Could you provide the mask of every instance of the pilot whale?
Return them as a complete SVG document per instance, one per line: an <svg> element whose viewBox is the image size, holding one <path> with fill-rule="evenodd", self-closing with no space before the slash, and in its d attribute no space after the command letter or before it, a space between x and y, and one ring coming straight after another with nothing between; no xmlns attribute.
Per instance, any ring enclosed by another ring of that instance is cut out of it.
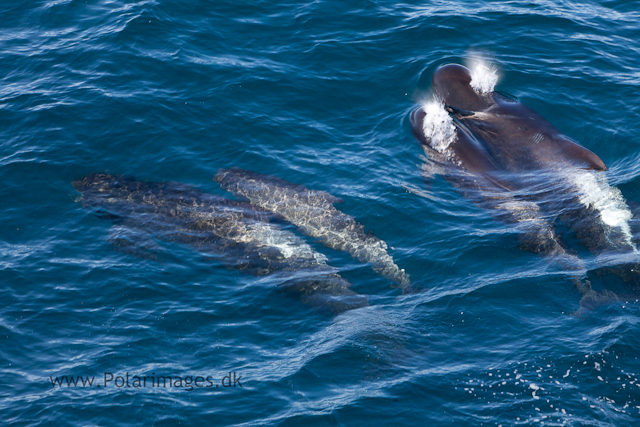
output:
<svg viewBox="0 0 640 427"><path fill-rule="evenodd" d="M368 297L350 290L351 284L339 275L326 262L326 257L315 250L301 238L274 221L274 214L255 206L206 193L184 184L164 182L142 182L126 176L103 173L93 173L73 182L73 187L82 194L78 200L86 208L94 210L101 218L113 220L115 229L110 239L118 249L144 256L152 255L148 248L153 248L153 238L185 244L216 259L224 266L260 276L268 274L277 276L281 281L280 290L325 314L335 314L351 309L368 305Z"/></svg>
<svg viewBox="0 0 640 427"><path fill-rule="evenodd" d="M353 258L365 263L370 263L374 271L395 282L405 292L412 290L409 276L404 269L399 268L387 251L388 245L371 233L365 233L364 227L351 216L336 209L332 204L341 203L340 199L322 191L311 190L301 185L291 183L283 179L237 168L229 169L220 169L214 178L222 187L236 196L247 199L253 204L280 215L288 221L297 226L302 233L316 238L327 247L349 253Z"/></svg>
<svg viewBox="0 0 640 427"><path fill-rule="evenodd" d="M556 231L557 221L563 223L584 246L594 254L626 254L637 264L637 249L630 223L632 215L619 190L609 185L603 172L607 170L606 165L596 154L564 135L542 116L513 97L495 91L492 85L483 84L477 73L461 65L449 64L440 67L433 73L432 84L435 98L413 111L410 116L412 133L423 147L429 159L429 171L439 172L473 202L489 209L498 218L517 225L520 232L521 248L553 257L568 269L583 269L583 261L571 252Z"/></svg>

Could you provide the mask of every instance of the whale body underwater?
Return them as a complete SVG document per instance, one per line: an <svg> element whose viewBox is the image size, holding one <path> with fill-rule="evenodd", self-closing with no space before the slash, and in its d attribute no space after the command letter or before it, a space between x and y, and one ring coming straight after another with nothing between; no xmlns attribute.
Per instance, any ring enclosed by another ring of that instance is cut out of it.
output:
<svg viewBox="0 0 640 427"><path fill-rule="evenodd" d="M82 195L77 199L85 208L93 210L100 218L112 220L113 226L108 239L118 251L139 257L155 259L160 251L159 241L185 244L230 269L240 270L256 276L269 275L281 291L324 314L331 315L368 305L368 296L352 291L350 282L340 276L336 269L327 264L327 258L286 226L290 222L303 234L316 238L327 247L347 252L360 261L371 264L375 271L396 283L404 290L410 287L409 276L396 265L387 251L386 243L365 230L354 218L335 209L332 204L341 200L325 192L311 190L275 177L234 168L219 171L215 180L238 196L247 198L252 202L237 201L203 192L188 185L170 182L145 182L126 176L94 172L71 184Z"/></svg>
<svg viewBox="0 0 640 427"><path fill-rule="evenodd" d="M566 270L577 271L589 270L575 248L571 247L556 231L559 223L602 264L593 268L614 273L628 283L638 285L640 281L635 220L619 189L608 184L605 164L596 154L564 135L542 116L512 97L493 90L493 85L483 85L470 69L458 64L448 64L439 67L433 74L432 85L435 98L416 109L410 115L412 133L421 144L428 158L425 175L441 174L465 196L476 204L489 210L495 218L511 224L519 232L520 248L549 257Z"/></svg>

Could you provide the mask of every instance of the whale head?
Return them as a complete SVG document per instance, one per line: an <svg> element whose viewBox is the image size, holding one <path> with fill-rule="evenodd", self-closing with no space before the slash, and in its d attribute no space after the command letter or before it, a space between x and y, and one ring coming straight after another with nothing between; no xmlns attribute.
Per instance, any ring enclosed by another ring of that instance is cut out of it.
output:
<svg viewBox="0 0 640 427"><path fill-rule="evenodd" d="M472 76L469 69L459 64L446 64L438 68L434 73L432 79L432 85L437 97L447 106L460 110L477 111L483 110L492 104L492 100L490 96L481 93L472 87Z"/></svg>

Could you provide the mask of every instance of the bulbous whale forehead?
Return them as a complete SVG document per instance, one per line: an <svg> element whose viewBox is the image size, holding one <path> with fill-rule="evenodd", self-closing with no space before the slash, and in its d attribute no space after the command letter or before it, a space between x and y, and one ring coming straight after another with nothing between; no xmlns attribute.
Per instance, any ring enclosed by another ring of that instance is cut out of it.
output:
<svg viewBox="0 0 640 427"><path fill-rule="evenodd" d="M478 111L482 110L488 106L487 96L478 93L471 85L472 76L469 69L459 64L446 64L438 68L434 73L432 79L432 84L437 96L444 104L457 109L473 111Z"/></svg>

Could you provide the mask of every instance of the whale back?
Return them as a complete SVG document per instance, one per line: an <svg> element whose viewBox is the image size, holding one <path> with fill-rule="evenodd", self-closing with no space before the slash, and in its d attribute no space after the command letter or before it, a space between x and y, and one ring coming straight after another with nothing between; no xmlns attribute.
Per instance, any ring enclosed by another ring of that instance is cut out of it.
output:
<svg viewBox="0 0 640 427"><path fill-rule="evenodd" d="M472 86L472 76L470 70L459 64L448 64L440 67L435 71L432 80L434 91L453 121L456 135L455 143L450 144L450 149L456 163L466 170L473 173L514 173L556 169L568 166L588 170L607 170L606 165L597 155L564 135L542 116L520 102L494 91L485 93L477 90ZM413 133L420 142L426 145L432 145L424 135L423 128L425 113L424 109L419 109L411 114L411 125Z"/></svg>

